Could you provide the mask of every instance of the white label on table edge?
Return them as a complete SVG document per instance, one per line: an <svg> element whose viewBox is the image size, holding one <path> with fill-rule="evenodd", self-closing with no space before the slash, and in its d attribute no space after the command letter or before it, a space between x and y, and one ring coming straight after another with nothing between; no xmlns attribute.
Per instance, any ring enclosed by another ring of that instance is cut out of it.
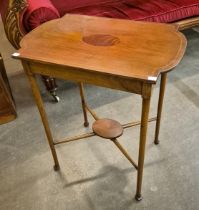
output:
<svg viewBox="0 0 199 210"><path fill-rule="evenodd" d="M152 81L156 81L157 79L157 77L150 76L149 75L148 80Z"/></svg>
<svg viewBox="0 0 199 210"><path fill-rule="evenodd" d="M13 57L17 57L21 54L19 53L13 53L12 55Z"/></svg>

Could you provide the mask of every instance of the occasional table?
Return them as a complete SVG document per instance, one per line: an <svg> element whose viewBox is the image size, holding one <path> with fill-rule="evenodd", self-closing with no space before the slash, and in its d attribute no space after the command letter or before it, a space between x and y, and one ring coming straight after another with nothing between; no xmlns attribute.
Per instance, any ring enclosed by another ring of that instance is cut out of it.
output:
<svg viewBox="0 0 199 210"><path fill-rule="evenodd" d="M82 139L89 138L95 135L111 140L125 156L137 170L137 188L135 197L138 201L142 199L141 192L147 130L148 121L156 120L155 144L160 143L158 138L163 101L166 82L167 72L172 70L182 59L186 46L186 38L178 31L177 26L155 23L138 22L127 20L114 19L77 15L67 15L62 18L45 23L25 36L20 43L21 48L18 52L13 54L13 57L21 59L25 71L29 79L35 100L38 107L55 163L54 169L59 170L59 164L55 148L56 145ZM84 125L88 127L87 110L96 120L92 126L93 132L83 134L78 136L70 137L60 140L53 140L47 117L38 86L35 79L36 74L44 75L61 79L74 81L79 84L84 118ZM122 125L117 121L109 119L100 119L93 110L91 110L85 100L83 87L83 83L87 83L100 86L130 92L141 95L142 99L142 110L140 122L132 122ZM124 129L140 124L140 136L138 164L129 156L127 152L118 141L124 130ZM149 119L149 113L150 101L153 87L156 83L160 74L161 79L157 118Z"/></svg>

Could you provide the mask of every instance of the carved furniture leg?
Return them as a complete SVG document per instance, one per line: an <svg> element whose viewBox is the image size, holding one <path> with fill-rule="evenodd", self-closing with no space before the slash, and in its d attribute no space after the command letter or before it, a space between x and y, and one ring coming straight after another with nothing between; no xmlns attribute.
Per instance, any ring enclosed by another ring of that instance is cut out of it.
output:
<svg viewBox="0 0 199 210"><path fill-rule="evenodd" d="M54 144L52 135L50 129L50 128L47 117L44 107L44 106L40 92L39 88L34 75L29 71L29 69L28 65L24 64L23 63L24 68L27 73L27 75L29 79L31 86L34 98L38 108L44 127L48 141L51 151L54 161L55 165L54 166L54 170L59 170L60 168L56 152Z"/></svg>
<svg viewBox="0 0 199 210"><path fill-rule="evenodd" d="M84 126L86 127L90 126L89 125L87 114L86 105L84 93L83 83L78 83L79 87L81 100L83 113L84 117Z"/></svg>
<svg viewBox="0 0 199 210"><path fill-rule="evenodd" d="M60 99L59 98L56 93L57 87L57 86L55 78L50 77L46 76L42 76L42 79L45 85L47 91L50 93L53 98L55 102L59 102Z"/></svg>
<svg viewBox="0 0 199 210"><path fill-rule="evenodd" d="M147 134L148 120L150 104L150 100L151 96L147 97L148 98L143 97L142 102L142 111L141 120L140 137L139 151L138 162L137 180L137 188L135 198L137 201L141 201L142 199L141 191L143 174L144 160L145 156L145 152L146 138Z"/></svg>
<svg viewBox="0 0 199 210"><path fill-rule="evenodd" d="M157 144L159 144L159 136L160 126L161 118L163 103L165 90L167 77L167 73L162 73L161 76L160 90L159 95L158 109L157 112L157 119L156 123L155 138L154 143Z"/></svg>

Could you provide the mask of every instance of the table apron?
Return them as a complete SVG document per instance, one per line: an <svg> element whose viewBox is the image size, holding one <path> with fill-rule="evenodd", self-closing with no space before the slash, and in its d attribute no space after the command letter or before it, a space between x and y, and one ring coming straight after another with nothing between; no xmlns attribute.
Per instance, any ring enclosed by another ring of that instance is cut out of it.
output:
<svg viewBox="0 0 199 210"><path fill-rule="evenodd" d="M81 82L91 84L98 86L129 92L130 92L142 95L149 95L146 92L147 89L151 89L152 85L151 83L146 83L145 81L132 79L127 78L113 75L109 75L105 73L92 72L88 70L84 70L76 68L72 68L59 65L45 64L47 63L41 64L43 63L32 62L22 61L22 63L27 74L32 74L30 73L44 75L64 80L69 80L77 82Z"/></svg>

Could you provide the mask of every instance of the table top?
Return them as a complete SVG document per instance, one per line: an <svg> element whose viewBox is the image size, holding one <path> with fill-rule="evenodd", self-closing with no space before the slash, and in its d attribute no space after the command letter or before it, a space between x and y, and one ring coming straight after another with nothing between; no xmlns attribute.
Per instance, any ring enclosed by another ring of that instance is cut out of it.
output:
<svg viewBox="0 0 199 210"><path fill-rule="evenodd" d="M183 34L178 31L176 25L144 22L97 17L78 15L66 15L62 18L58 19L43 24L25 36L20 43L21 48L16 55L21 59L50 64L66 66L88 71L92 71L105 74L147 81L153 83L155 83L159 74L172 69L178 64L183 56L186 46L186 40Z"/></svg>

